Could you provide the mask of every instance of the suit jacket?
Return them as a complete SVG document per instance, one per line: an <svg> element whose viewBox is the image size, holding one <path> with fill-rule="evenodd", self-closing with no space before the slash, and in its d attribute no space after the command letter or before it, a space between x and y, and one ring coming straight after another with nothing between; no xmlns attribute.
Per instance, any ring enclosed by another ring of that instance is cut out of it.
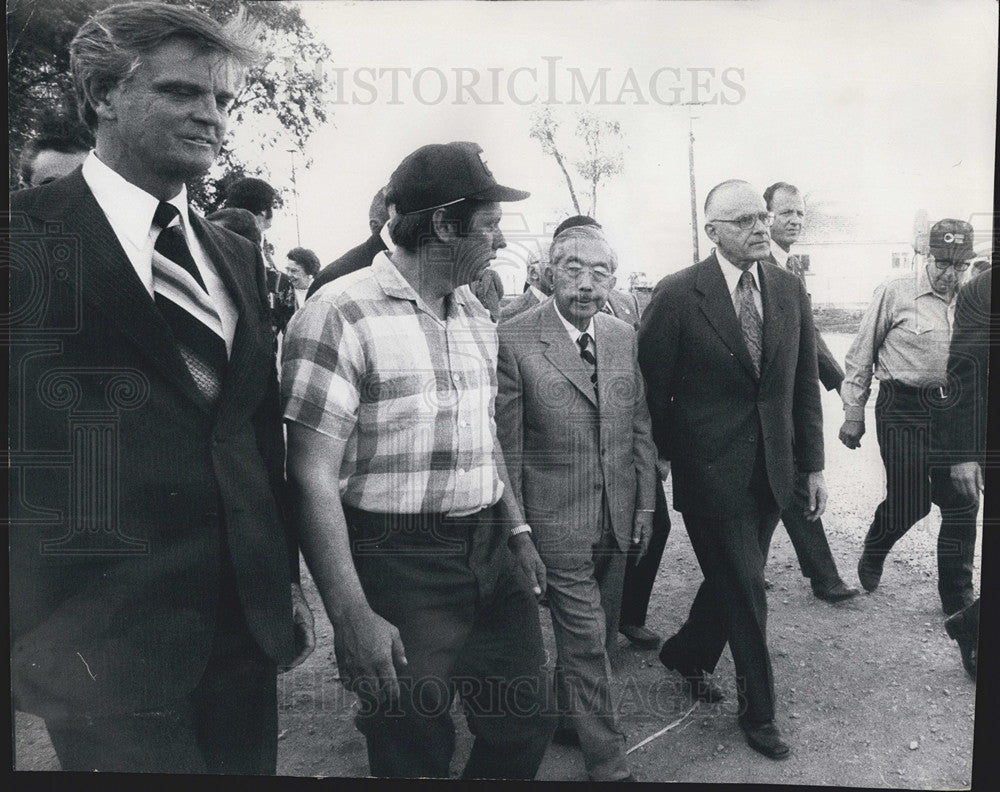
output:
<svg viewBox="0 0 1000 792"><path fill-rule="evenodd" d="M75 712L96 715L154 709L193 691L206 665L215 631L223 553L228 553L247 626L264 652L280 663L294 655L289 581L297 574L297 550L285 528L282 503L283 440L261 253L243 238L191 214L193 228L240 312L229 362L215 411L205 407L171 334L78 169L64 179L11 196L11 302L20 307L11 321L11 431L10 569L13 690L17 707L49 718Z"/></svg>
<svg viewBox="0 0 1000 792"><path fill-rule="evenodd" d="M639 361L645 377L654 437L659 454L671 461L675 509L713 516L733 516L749 483L760 441L773 496L782 510L791 505L796 461L803 472L823 469L822 416L818 383L814 331L808 294L795 276L769 263L760 263L763 310L763 343L761 375L756 377L728 289L715 253L701 262L664 278L657 286L645 312L639 336Z"/></svg>
<svg viewBox="0 0 1000 792"><path fill-rule="evenodd" d="M530 288L514 298L506 305L501 307L500 314L500 321L503 322L539 304L538 298Z"/></svg>
<svg viewBox="0 0 1000 792"><path fill-rule="evenodd" d="M827 391L838 390L845 376L845 372L828 347L817 328L816 333L816 345L818 360L818 373L820 381ZM804 273L796 273L796 277L800 278L805 287ZM778 265L772 254L767 259L771 264ZM788 272L793 272L792 268L787 268Z"/></svg>
<svg viewBox="0 0 1000 792"><path fill-rule="evenodd" d="M378 253L387 249L379 233L374 233L368 240L353 248L321 270L314 279L307 292L306 299L310 297L322 286L342 276L371 265L374 258Z"/></svg>
<svg viewBox="0 0 1000 792"><path fill-rule="evenodd" d="M616 289L612 289L608 298L607 305L614 316L629 324L637 331L640 324L640 313L637 300L634 294L623 292Z"/></svg>
<svg viewBox="0 0 1000 792"><path fill-rule="evenodd" d="M596 394L587 367L558 316L551 299L499 326L498 393L496 403L496 425L512 488L523 507L545 563L579 563L580 556L592 554L592 545L600 539L603 503L606 498L614 534L621 550L629 548L635 508L653 509L655 501L655 454L641 376L636 359L636 334L627 324L600 312L594 318L598 385Z"/></svg>
<svg viewBox="0 0 1000 792"><path fill-rule="evenodd" d="M948 388L954 400L948 410L934 410L934 444L936 449L946 455L947 464L975 461L982 465L985 461L989 382L988 375L990 344L991 270L986 270L975 277L960 289L957 295L953 330L947 366Z"/></svg>

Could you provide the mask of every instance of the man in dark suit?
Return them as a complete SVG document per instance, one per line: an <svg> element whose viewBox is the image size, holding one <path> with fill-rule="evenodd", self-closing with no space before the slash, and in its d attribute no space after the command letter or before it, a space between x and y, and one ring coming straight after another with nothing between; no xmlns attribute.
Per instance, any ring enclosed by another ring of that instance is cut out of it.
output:
<svg viewBox="0 0 1000 792"><path fill-rule="evenodd" d="M696 697L717 702L723 695L709 678L728 640L738 679L739 721L750 746L775 760L790 753L775 723L774 686L766 639L766 600L763 571L771 536L781 511L791 505L796 488L803 489L810 518L820 517L825 505L822 422L814 333L808 296L797 277L768 263L770 217L760 193L745 182L732 180L718 185L707 195L705 231L717 248L707 259L661 280L644 315L639 338L639 360L646 382L655 443L663 462L672 468L674 508L680 511L705 578L696 596L686 623L660 649L661 663L680 672Z"/></svg>
<svg viewBox="0 0 1000 792"><path fill-rule="evenodd" d="M815 596L829 602L837 602L852 598L861 592L858 588L847 586L841 578L827 540L821 519L809 520L805 518L801 504L797 503L782 513L782 519L797 556L802 574L809 579ZM784 182L777 182L766 189L763 195L767 208L775 217L771 230L771 254L768 261L797 275L805 287L805 272L798 257L790 252L790 248L799 239L805 215L804 201L797 187ZM839 390L844 377L844 373L817 329L816 340L819 380L827 390Z"/></svg>
<svg viewBox="0 0 1000 792"><path fill-rule="evenodd" d="M297 582L298 554L283 513L283 443L259 252L244 240L189 213L184 182L202 175L217 156L238 82L253 55L250 35L236 23L223 27L199 12L175 5L136 3L108 7L82 26L70 47L72 71L86 122L95 130L96 150L68 177L12 196L10 245L12 317L10 562L12 685L15 707L43 717L64 771L274 773L277 747L276 666L300 662L312 647L312 621Z"/></svg>
<svg viewBox="0 0 1000 792"><path fill-rule="evenodd" d="M581 747L590 780L622 780L630 776L624 753L624 738L611 701L610 666L604 644L614 638L627 552L641 555L649 538L656 482L649 418L636 358L636 337L632 328L599 310L608 291L613 288L617 258L599 228L572 228L554 237L545 276L554 284L554 298L500 325L496 424L511 485L535 534L538 550L547 571L548 599L558 651L557 696Z"/></svg>
<svg viewBox="0 0 1000 792"><path fill-rule="evenodd" d="M935 449L949 466L951 483L970 510L978 510L980 495L984 490L983 467L986 449L986 424L988 405L991 299L991 269L986 269L961 288L958 293L947 367L949 388L954 393L946 408L934 413L933 436ZM979 602L978 596L972 603L948 618L944 624L949 635L958 642L965 670L976 680L978 654Z"/></svg>
<svg viewBox="0 0 1000 792"><path fill-rule="evenodd" d="M366 241L355 247L322 269L314 279L306 294L306 300L310 297L322 286L342 276L371 265L372 261L377 254L392 247L386 226L389 216L385 201L386 187L381 187L372 199L369 211L369 227L372 234Z"/></svg>

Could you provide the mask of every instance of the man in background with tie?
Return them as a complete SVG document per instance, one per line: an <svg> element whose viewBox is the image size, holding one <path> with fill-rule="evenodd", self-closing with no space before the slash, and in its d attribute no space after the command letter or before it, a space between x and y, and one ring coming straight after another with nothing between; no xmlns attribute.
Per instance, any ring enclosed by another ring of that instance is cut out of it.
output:
<svg viewBox="0 0 1000 792"><path fill-rule="evenodd" d="M10 563L12 687L15 707L43 717L63 770L86 771L274 774L277 751L276 665L295 665L312 649L312 620L298 584L298 552L283 507L283 441L260 254L249 242L196 216L188 207L185 181L202 176L219 154L230 108L254 54L254 32L237 19L223 27L200 12L172 4L132 3L108 7L82 26L70 46L71 67L84 120L95 132L96 148L71 175L12 196L10 248L12 317Z"/></svg>
<svg viewBox="0 0 1000 792"><path fill-rule="evenodd" d="M707 259L661 280L643 316L638 350L661 467L669 465L673 476L673 502L682 517L705 578L695 598L687 622L660 648L660 662L680 673L693 696L712 703L725 695L710 679L727 641L733 656L737 678L739 722L751 747L772 759L784 758L790 752L775 722L774 685L766 638L767 607L763 572L770 541L781 511L791 506L796 488L804 490L809 519L818 519L825 507L822 419L811 308L804 287L794 275L767 262L772 219L759 192L746 182L731 180L714 187L707 195L705 232L717 247Z"/></svg>
<svg viewBox="0 0 1000 792"><path fill-rule="evenodd" d="M830 549L821 518L810 520L805 518L800 504L796 503L782 513L782 521L789 535L804 576L809 577L815 597L830 602L837 602L852 598L860 593L859 589L847 586L841 578ZM763 196L768 210L775 218L770 230L771 242L771 262L795 274L805 286L805 271L799 258L790 252L790 248L798 239L803 226L805 211L804 201L797 187L786 182L778 182L765 189ZM816 344L819 379L827 391L835 390L839 392L844 373L817 329Z"/></svg>

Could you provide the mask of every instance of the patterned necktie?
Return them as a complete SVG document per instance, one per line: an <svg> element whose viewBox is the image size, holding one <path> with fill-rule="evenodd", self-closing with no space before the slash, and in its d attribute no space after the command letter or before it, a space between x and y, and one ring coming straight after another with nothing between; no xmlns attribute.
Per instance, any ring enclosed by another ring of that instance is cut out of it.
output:
<svg viewBox="0 0 1000 792"><path fill-rule="evenodd" d="M588 333L584 332L577 338L577 344L580 349L580 356L587 365L591 372L590 377L592 383L596 388L597 384L596 363L596 358L591 347L591 338Z"/></svg>
<svg viewBox="0 0 1000 792"><path fill-rule="evenodd" d="M198 389L210 405L214 404L221 390L222 378L227 362L227 354L220 317L208 293L203 279L192 257L179 222L179 211L171 204L161 201L154 215L153 227L160 230L155 242L152 260L154 297L155 304L172 330L179 350Z"/></svg>
<svg viewBox="0 0 1000 792"><path fill-rule="evenodd" d="M753 277L748 269L741 274L736 292L739 318L744 338L754 369L755 374L759 377L760 373L762 354L762 319L755 304L753 292Z"/></svg>

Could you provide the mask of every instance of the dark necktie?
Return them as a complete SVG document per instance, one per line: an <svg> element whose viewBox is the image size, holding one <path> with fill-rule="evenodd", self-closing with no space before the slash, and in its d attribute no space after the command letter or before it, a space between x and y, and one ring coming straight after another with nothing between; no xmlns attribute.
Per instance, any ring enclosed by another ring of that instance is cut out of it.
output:
<svg viewBox="0 0 1000 792"><path fill-rule="evenodd" d="M154 299L156 305L172 330L179 350L198 389L211 406L218 398L227 361L227 354L220 317L208 293L201 275L190 253L179 222L179 210L170 204L161 201L154 215L153 228L160 229L155 242L152 260Z"/></svg>
<svg viewBox="0 0 1000 792"><path fill-rule="evenodd" d="M590 378L592 383L596 389L597 384L596 363L596 358L590 344L592 340L588 333L584 332L578 337L577 342L580 349L580 356L587 365L590 372Z"/></svg>
<svg viewBox="0 0 1000 792"><path fill-rule="evenodd" d="M754 369L755 374L759 377L762 357L762 319L755 304L753 292L753 276L747 269L741 275L736 292L739 317L740 323L744 338Z"/></svg>

